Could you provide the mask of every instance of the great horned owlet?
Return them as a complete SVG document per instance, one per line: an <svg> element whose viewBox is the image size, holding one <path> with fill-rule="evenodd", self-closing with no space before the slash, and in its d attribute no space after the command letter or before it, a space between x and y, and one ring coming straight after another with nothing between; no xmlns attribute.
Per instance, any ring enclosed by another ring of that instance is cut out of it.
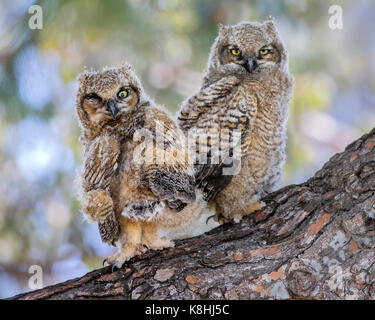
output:
<svg viewBox="0 0 375 320"><path fill-rule="evenodd" d="M280 180L285 159L286 139L286 124L290 99L293 87L293 80L288 70L287 52L281 40L273 19L271 18L262 23L252 22L244 22L231 26L220 26L219 35L212 46L206 71L200 91L189 98L183 103L178 117L180 126L187 135L192 129L198 132L205 130L207 137L206 162L196 163L196 184L203 192L205 200L213 202L216 206L216 214L223 223L232 219L238 220L261 207L260 198L277 187ZM219 149L220 159L214 158L214 153Z"/></svg>
<svg viewBox="0 0 375 320"><path fill-rule="evenodd" d="M112 198L110 192L110 183L117 165L118 158L120 153L120 140L117 134L115 116L116 116L113 102L105 103L102 97L97 94L98 88L94 86L92 80L96 73L86 71L78 76L79 87L76 99L76 110L81 130L81 135L80 140L83 144L84 148L84 162L83 171L80 177L80 198L85 216L89 221L98 221L99 230L102 240L109 244L114 245L119 237L120 231L120 227L119 222L115 215Z"/></svg>
<svg viewBox="0 0 375 320"><path fill-rule="evenodd" d="M85 146L85 164L82 176L82 193L81 197L85 213L92 219L104 224L102 237L117 241L118 252L107 259L107 263L120 266L128 259L149 249L160 249L174 245L171 239L162 236L171 232L181 232L195 221L205 206L205 202L195 194L194 168L189 164L184 135L163 107L155 104L145 93L137 76L129 65L125 65L120 68L105 69L101 72L84 72L80 77L77 99L77 110L83 129L82 140ZM113 237L112 233L117 221L120 226L120 236Z"/></svg>

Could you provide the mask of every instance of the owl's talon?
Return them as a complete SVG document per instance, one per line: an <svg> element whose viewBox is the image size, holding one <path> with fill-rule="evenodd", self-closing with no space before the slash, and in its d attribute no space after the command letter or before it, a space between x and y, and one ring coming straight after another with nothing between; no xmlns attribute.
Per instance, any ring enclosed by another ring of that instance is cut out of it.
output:
<svg viewBox="0 0 375 320"><path fill-rule="evenodd" d="M111 266L111 271L112 273L117 270L121 268L122 264L121 263L120 267L116 264L118 263L113 263Z"/></svg>
<svg viewBox="0 0 375 320"><path fill-rule="evenodd" d="M226 219L222 218L224 219L221 219L218 221L220 225L221 225L231 222L231 220Z"/></svg>
<svg viewBox="0 0 375 320"><path fill-rule="evenodd" d="M262 201L258 201L256 202L251 204L246 208L246 212L240 217L240 219L244 216L249 215L264 208L267 205Z"/></svg>
<svg viewBox="0 0 375 320"><path fill-rule="evenodd" d="M221 225L227 223L231 221L232 220L225 217L224 217L221 213L217 215L217 222Z"/></svg>
<svg viewBox="0 0 375 320"><path fill-rule="evenodd" d="M237 224L241 222L241 218L235 217L234 216L233 221L236 225Z"/></svg>
<svg viewBox="0 0 375 320"><path fill-rule="evenodd" d="M104 267L110 266L111 268L111 272L113 272L117 269L120 269L122 265L121 263L120 267L116 260L112 263L109 263L108 258L105 258L102 263Z"/></svg>
<svg viewBox="0 0 375 320"><path fill-rule="evenodd" d="M210 219L214 219L215 222L215 217L217 216L214 215L209 216L206 220L206 225L207 225Z"/></svg>

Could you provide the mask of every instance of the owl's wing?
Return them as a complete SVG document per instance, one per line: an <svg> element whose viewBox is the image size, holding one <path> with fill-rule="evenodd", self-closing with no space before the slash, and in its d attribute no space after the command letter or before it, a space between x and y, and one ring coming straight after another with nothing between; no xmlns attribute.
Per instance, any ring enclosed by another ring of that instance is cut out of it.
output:
<svg viewBox="0 0 375 320"><path fill-rule="evenodd" d="M160 200L165 200L169 207L178 211L182 210L187 204L195 201L195 183L193 169L191 165L189 165L186 147L186 140L182 131L178 129L174 122L162 112L159 110L153 110L146 121L145 128L151 132L151 142L146 146L145 155L145 162L142 168L143 171L142 180L143 185L147 186Z"/></svg>
<svg viewBox="0 0 375 320"><path fill-rule="evenodd" d="M120 153L120 146L118 141L114 136L104 135L96 138L88 147L85 153L85 159L83 177L83 188L84 192L83 197L87 198L85 202L90 201L88 205L91 209L86 208L86 214L92 214L101 219L98 223L99 231L102 241L112 245L117 241L119 234L119 223L115 215L113 208L112 200L98 197L91 199L90 194L93 192L104 192L109 197L108 189L113 175L117 165L117 161Z"/></svg>
<svg viewBox="0 0 375 320"><path fill-rule="evenodd" d="M143 177L143 181L160 200L165 200L170 208L180 212L187 204L195 201L195 190L194 175L188 175L182 168L174 167L155 167L146 171Z"/></svg>
<svg viewBox="0 0 375 320"><path fill-rule="evenodd" d="M83 178L83 182L84 190L89 191L95 189L108 189L112 177L117 165L117 161L120 153L119 141L114 136L104 135L96 138L88 147L85 153L85 158Z"/></svg>
<svg viewBox="0 0 375 320"><path fill-rule="evenodd" d="M185 102L181 110L178 118L180 126L188 136L195 135L199 138L193 141L193 145L196 150L200 150L200 156L204 155L203 160L198 157L195 166L195 175L197 187L202 190L204 199L210 201L229 184L233 177L233 173L238 168L241 155L247 147L248 142L246 138L248 135L250 123L249 109L247 104L249 99L242 99L244 93L239 85L241 80L233 76L223 78L204 88ZM203 133L207 138L204 143L207 147L202 149L202 140L199 141ZM241 147L239 155L236 151L238 146ZM194 129L195 133L190 130ZM240 131L235 132L236 129Z"/></svg>
<svg viewBox="0 0 375 320"><path fill-rule="evenodd" d="M102 241L108 244L115 246L115 242L117 241L119 237L121 232L120 227L120 225L115 213L113 209L103 222L99 223L98 222L98 227L99 231Z"/></svg>

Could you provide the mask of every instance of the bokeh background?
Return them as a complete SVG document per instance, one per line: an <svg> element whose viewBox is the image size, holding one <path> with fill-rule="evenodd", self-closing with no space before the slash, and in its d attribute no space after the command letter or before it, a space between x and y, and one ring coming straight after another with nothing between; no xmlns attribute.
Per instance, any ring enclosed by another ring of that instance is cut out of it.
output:
<svg viewBox="0 0 375 320"><path fill-rule="evenodd" d="M28 290L29 269L31 265L42 265L44 286L82 275L88 271L101 266L102 259L111 253L113 248L101 243L96 225L87 223L83 220L75 193L74 183L76 172L82 162L82 149L78 140L79 132L74 107L77 74L86 66L98 68L117 65L126 60L134 66L148 93L174 113L184 99L198 90L210 47L217 34L217 23L233 24L243 20L263 21L269 14L274 16L290 54L290 67L295 79L295 89L288 126L288 154L283 184L300 183L313 174L332 155L343 150L348 143L375 126L375 1L328 1L324 0L246 1L151 0L108 1L86 0L10 1L0 0L0 285L0 297L7 297ZM328 7L333 4L341 5L344 13L343 30L331 30L328 26ZM28 9L34 3L43 7L43 30L31 30L28 26Z"/></svg>

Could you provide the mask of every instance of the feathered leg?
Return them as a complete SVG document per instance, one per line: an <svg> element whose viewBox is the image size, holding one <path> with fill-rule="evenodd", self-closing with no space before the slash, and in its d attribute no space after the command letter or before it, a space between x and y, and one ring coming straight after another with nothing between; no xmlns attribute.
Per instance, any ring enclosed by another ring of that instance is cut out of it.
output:
<svg viewBox="0 0 375 320"><path fill-rule="evenodd" d="M141 223L137 222L133 222L130 220L121 216L120 221L121 234L118 242L119 248L118 252L106 259L106 262L111 265L113 265L118 268L121 268L122 265L133 257L143 253L145 250L142 244L142 227Z"/></svg>
<svg viewBox="0 0 375 320"><path fill-rule="evenodd" d="M160 238L159 235L158 231L158 227L156 223L143 223L143 227L142 242L148 249L157 250L161 250L165 248L172 247L174 246L174 242L164 237Z"/></svg>

